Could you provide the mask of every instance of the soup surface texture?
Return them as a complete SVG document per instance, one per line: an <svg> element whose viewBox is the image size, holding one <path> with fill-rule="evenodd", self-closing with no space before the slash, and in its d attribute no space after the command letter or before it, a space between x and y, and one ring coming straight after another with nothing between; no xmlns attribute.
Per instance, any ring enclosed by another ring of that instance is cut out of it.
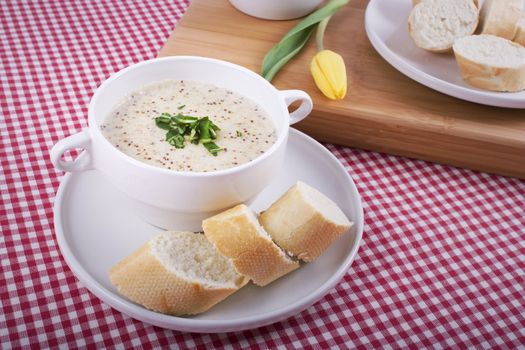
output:
<svg viewBox="0 0 525 350"><path fill-rule="evenodd" d="M124 98L110 114L101 127L104 135L114 146L124 153L138 160L155 166L179 171L206 172L230 168L251 161L266 151L277 140L275 127L267 113L253 101L237 93L214 85L188 80L168 80L145 86ZM166 141L166 131L156 125L155 118L166 112L175 115L179 114L197 117L207 117L220 128L214 142L223 149L214 157L202 144L193 144L186 140L184 148L175 148Z"/></svg>

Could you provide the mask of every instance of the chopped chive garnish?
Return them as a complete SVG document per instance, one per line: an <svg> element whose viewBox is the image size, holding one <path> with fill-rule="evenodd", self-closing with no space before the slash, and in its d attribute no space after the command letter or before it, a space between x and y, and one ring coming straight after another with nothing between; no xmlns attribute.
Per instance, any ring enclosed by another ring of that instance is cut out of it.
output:
<svg viewBox="0 0 525 350"><path fill-rule="evenodd" d="M213 142L205 142L207 143L203 143L204 147L214 156L217 156L218 152L223 150L222 148L217 145Z"/></svg>
<svg viewBox="0 0 525 350"><path fill-rule="evenodd" d="M155 123L157 127L167 131L165 139L168 143L176 148L185 148L185 141L188 140L194 144L202 143L205 148L214 156L217 156L218 152L223 149L212 141L217 138L217 132L221 129L206 116L201 118L180 114L172 115L168 113L162 113L159 117L155 118ZM185 105L178 108L182 109ZM189 136L186 140L185 136Z"/></svg>
<svg viewBox="0 0 525 350"><path fill-rule="evenodd" d="M177 120L178 123L187 124L191 124L197 121L199 121L199 118L195 117L187 116L180 115Z"/></svg>
<svg viewBox="0 0 525 350"><path fill-rule="evenodd" d="M179 110L183 109L186 105L182 105L178 107Z"/></svg>
<svg viewBox="0 0 525 350"><path fill-rule="evenodd" d="M238 137L242 137L242 135L243 135L241 131L237 130L236 132L236 136Z"/></svg>

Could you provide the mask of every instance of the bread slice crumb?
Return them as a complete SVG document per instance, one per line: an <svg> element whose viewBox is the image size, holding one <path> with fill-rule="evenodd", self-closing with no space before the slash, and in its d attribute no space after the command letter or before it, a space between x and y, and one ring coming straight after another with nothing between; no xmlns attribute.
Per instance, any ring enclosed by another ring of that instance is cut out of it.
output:
<svg viewBox="0 0 525 350"><path fill-rule="evenodd" d="M471 0L425 0L420 2L412 8L408 20L409 33L415 44L419 47L432 52L443 52L450 51L455 41L459 38L473 34L477 27L479 15L479 11L475 3Z"/></svg>
<svg viewBox="0 0 525 350"><path fill-rule="evenodd" d="M197 234L190 232L183 232L167 231L156 236L135 252L118 263L109 272L110 281L117 287L119 293L151 310L172 315L189 315L204 312L236 291L247 283L248 279L237 273L231 261L218 253L202 234Z"/></svg>
<svg viewBox="0 0 525 350"><path fill-rule="evenodd" d="M454 51L463 79L472 86L493 91L510 92L514 92L525 90L525 48L509 40L491 35L474 35L457 40L454 46Z"/></svg>

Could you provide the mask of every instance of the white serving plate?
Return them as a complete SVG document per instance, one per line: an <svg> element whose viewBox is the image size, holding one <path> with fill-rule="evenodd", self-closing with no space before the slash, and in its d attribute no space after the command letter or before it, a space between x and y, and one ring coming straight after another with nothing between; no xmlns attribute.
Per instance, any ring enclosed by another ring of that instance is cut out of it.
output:
<svg viewBox="0 0 525 350"><path fill-rule="evenodd" d="M481 104L509 108L525 108L525 91L514 93L501 93L488 91L471 87L462 80L459 69L452 53L444 54L431 53L417 47L409 36L407 26L407 21L412 5L412 0L370 0L366 10L365 21L367 35L373 46L383 58L399 71L414 80L435 90L457 98Z"/></svg>
<svg viewBox="0 0 525 350"><path fill-rule="evenodd" d="M316 141L297 130L290 129L290 133L284 167L278 171L277 179L258 196L251 206L256 212L266 208L299 179L317 188L334 200L355 224L351 230L345 234L318 259L263 288L250 284L234 294L224 301L201 315L190 317L175 317L150 311L119 295L107 276L110 267L148 241L159 229L137 218L127 204L125 198L115 189L109 185L97 171L67 174L60 185L54 206L54 224L60 249L68 265L81 282L95 295L116 309L134 318L160 327L189 332L216 332L237 331L267 325L287 318L303 310L321 298L343 278L356 256L362 236L363 224L363 211L359 195L354 183L338 159Z"/></svg>

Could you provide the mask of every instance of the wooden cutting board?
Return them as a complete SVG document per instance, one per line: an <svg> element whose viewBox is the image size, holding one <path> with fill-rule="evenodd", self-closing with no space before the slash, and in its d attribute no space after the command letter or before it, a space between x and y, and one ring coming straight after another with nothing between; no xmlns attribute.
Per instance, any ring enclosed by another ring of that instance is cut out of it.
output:
<svg viewBox="0 0 525 350"><path fill-rule="evenodd" d="M498 174L525 178L525 111L484 106L464 101L436 92L404 76L382 59L369 42L364 29L364 16L367 0L354 0L332 18L325 35L325 46L343 55L347 66L349 89L346 99L339 101L329 101L316 89L309 71L309 63L315 52L315 44L312 39L307 48L281 71L272 82L278 89L303 89L312 96L315 106L311 116L295 126L301 130L319 140L343 145L399 155ZM195 55L213 57L237 63L258 72L264 55L297 21L267 21L251 17L238 11L226 0L192 0L190 7L160 52L159 56L180 55Z"/></svg>

